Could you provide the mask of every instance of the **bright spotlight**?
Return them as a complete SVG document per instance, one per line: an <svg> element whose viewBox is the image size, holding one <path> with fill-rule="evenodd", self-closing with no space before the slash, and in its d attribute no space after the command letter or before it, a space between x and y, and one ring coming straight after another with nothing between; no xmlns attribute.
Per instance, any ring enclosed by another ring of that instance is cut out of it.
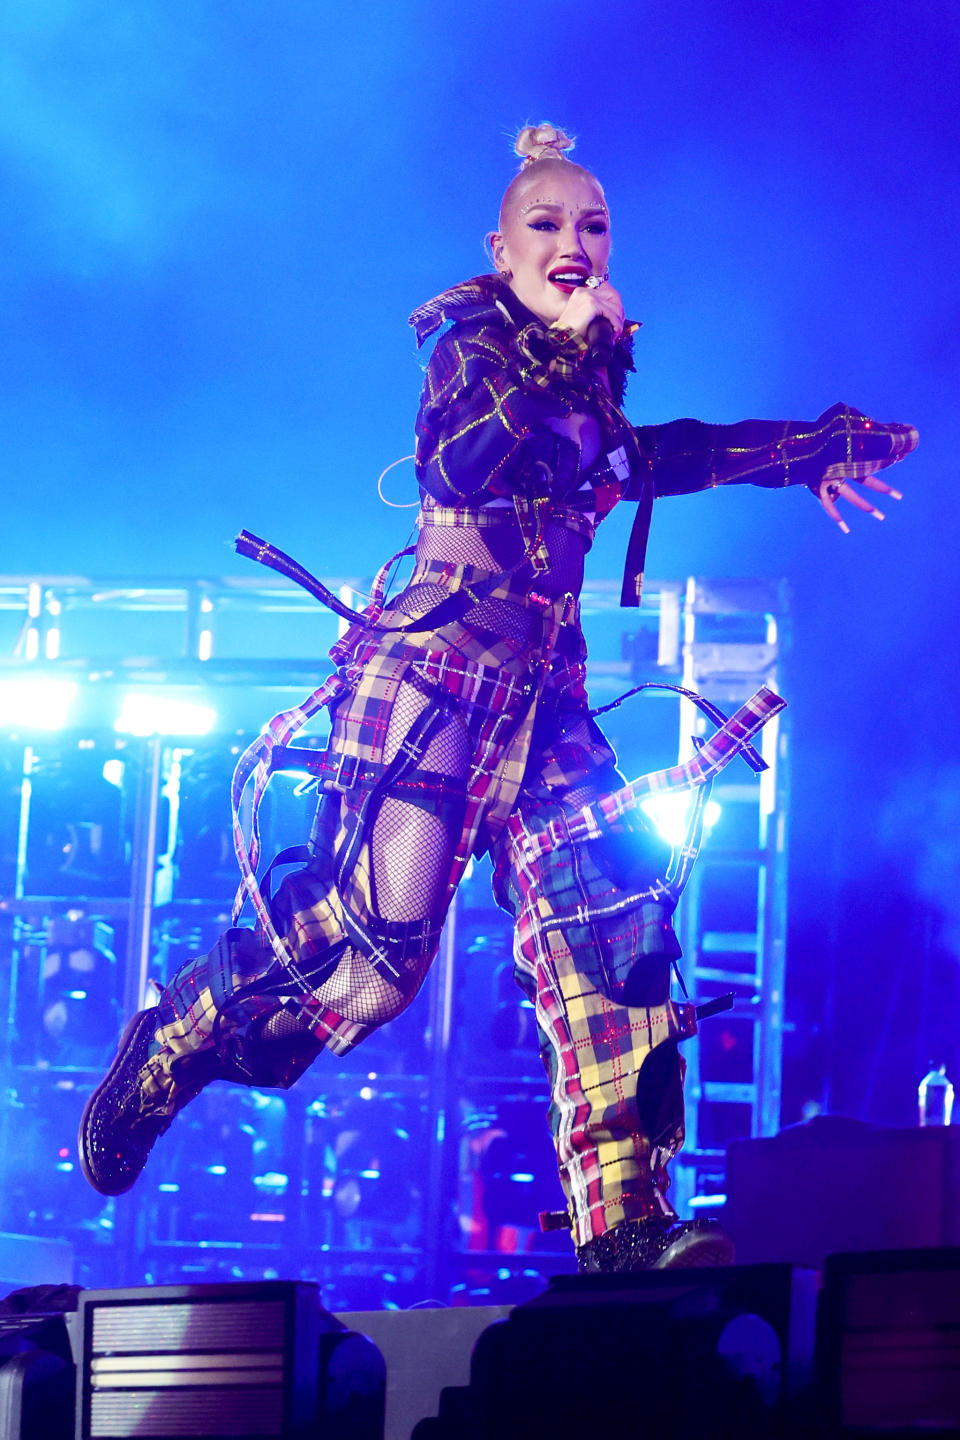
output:
<svg viewBox="0 0 960 1440"><path fill-rule="evenodd" d="M0 679L0 725L54 731L64 728L78 688L75 681L37 677L22 678Z"/></svg>
<svg viewBox="0 0 960 1440"><path fill-rule="evenodd" d="M102 775L103 779L117 788L122 790L125 771L125 761L115 757L104 762L102 769Z"/></svg>
<svg viewBox="0 0 960 1440"><path fill-rule="evenodd" d="M695 802L695 795L689 791L678 791L650 796L641 803L641 809L653 822L662 838L673 847L681 846L686 839L690 819ZM721 813L721 806L716 800L709 800L706 804L703 818L704 830L710 830L717 822Z"/></svg>
<svg viewBox="0 0 960 1440"><path fill-rule="evenodd" d="M123 697L120 713L113 728L118 732L143 737L157 734L182 736L205 735L212 730L217 718L215 710L208 706L157 693L131 692Z"/></svg>

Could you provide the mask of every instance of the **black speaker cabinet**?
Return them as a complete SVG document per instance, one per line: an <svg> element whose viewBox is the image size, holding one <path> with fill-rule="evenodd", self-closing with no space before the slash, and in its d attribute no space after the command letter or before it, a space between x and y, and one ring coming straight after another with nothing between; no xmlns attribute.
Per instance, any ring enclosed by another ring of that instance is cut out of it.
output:
<svg viewBox="0 0 960 1440"><path fill-rule="evenodd" d="M474 1352L471 1385L475 1400L458 1425L457 1440L529 1440L533 1436L669 1435L674 1440L778 1440L785 1435L809 1436L817 1277L779 1265L705 1270L649 1272L635 1275L554 1277L544 1295L514 1309L508 1319L484 1332Z"/></svg>
<svg viewBox="0 0 960 1440"><path fill-rule="evenodd" d="M68 1327L73 1317L61 1313L7 1313L0 1314L0 1435L5 1440L72 1440L74 1432L74 1407L75 1373Z"/></svg>
<svg viewBox="0 0 960 1440"><path fill-rule="evenodd" d="M727 1204L723 1219L736 1243L738 1263L784 1262L818 1270L829 1253L960 1244L960 1126L899 1129L876 1127L843 1117L826 1116L785 1130L775 1137L730 1142L727 1160Z"/></svg>
<svg viewBox="0 0 960 1440"><path fill-rule="evenodd" d="M817 1343L817 1355L826 1435L852 1440L924 1436L928 1440L960 1435L960 1248L872 1252L831 1256L826 1260Z"/></svg>
<svg viewBox="0 0 960 1440"><path fill-rule="evenodd" d="M240 1437L244 1440L312 1440L319 1436L379 1440L383 1432L384 1365L378 1349L365 1337L351 1332L321 1307L316 1284L278 1281L80 1292L75 1440L100 1440L104 1437L143 1437L148 1440L167 1440L171 1437Z"/></svg>

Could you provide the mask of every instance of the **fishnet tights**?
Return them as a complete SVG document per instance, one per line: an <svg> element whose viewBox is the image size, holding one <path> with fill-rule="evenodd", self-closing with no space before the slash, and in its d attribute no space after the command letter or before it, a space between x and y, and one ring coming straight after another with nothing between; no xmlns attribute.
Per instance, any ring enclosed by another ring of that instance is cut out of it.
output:
<svg viewBox="0 0 960 1440"><path fill-rule="evenodd" d="M372 894L376 914L390 922L409 923L441 916L447 900L446 889L457 836L447 828L455 822L389 794L381 802L369 833ZM346 1019L367 1025L379 1025L397 1016L417 993L433 956L412 944L406 958L390 957L401 970L400 979L387 975L355 947L348 947L339 958L332 974L312 992L312 1003L332 1009ZM499 570L519 559L523 552L518 530L498 529L427 527L421 533L418 555ZM417 766L450 781L449 794L465 796L472 748L464 719L452 714L441 721ZM530 642L536 618L521 606L493 597L472 607L463 617L464 625L490 631L520 647ZM580 586L584 541L570 531L554 525L547 533L552 565L548 577L537 576L537 586L560 593ZM408 680L401 685L392 708L384 748L383 760L388 765L431 698L430 690ZM402 613L418 618L449 597L447 588L428 583L409 587L394 603ZM299 1026L294 1012L280 1010L265 1022L263 1036L281 1039ZM309 1024L309 1011L304 1011L299 1025ZM496 536L496 546L486 542Z"/></svg>
<svg viewBox="0 0 960 1440"><path fill-rule="evenodd" d="M469 608L462 617L462 623L470 630L488 630L500 638L521 646L527 643L532 632L533 618L522 606L497 598L488 598ZM421 618L432 609L450 598L450 591L439 584L425 583L410 586L391 603L400 612L414 618Z"/></svg>
<svg viewBox="0 0 960 1440"><path fill-rule="evenodd" d="M616 772L609 768L593 772L588 779L565 789L559 797L564 808L569 812L577 811L595 802L604 792L617 784ZM578 719L573 725L568 724L564 727L563 736L566 742L582 746L585 750L595 745L596 741L588 723L582 719Z"/></svg>
<svg viewBox="0 0 960 1440"><path fill-rule="evenodd" d="M436 560L456 564L473 565L479 568L498 571L522 557L523 549L518 528L504 525L489 528L472 526L455 527L439 526L424 526L420 532L417 545L417 562Z"/></svg>
<svg viewBox="0 0 960 1440"><path fill-rule="evenodd" d="M515 565L522 559L525 546L517 525L504 524L496 527L464 526L460 527L426 526L421 530L417 545L417 562L435 561L472 565L497 572ZM548 594L579 593L583 580L583 564L587 546L583 537L565 526L552 524L546 527L544 542L548 556L547 570L536 575L536 588Z"/></svg>
<svg viewBox="0 0 960 1440"><path fill-rule="evenodd" d="M531 639L534 616L521 606L496 598L487 598L469 609L464 616L464 624L471 630L487 630L501 639L523 648Z"/></svg>
<svg viewBox="0 0 960 1440"><path fill-rule="evenodd" d="M446 902L445 890L457 836L450 834L439 816L388 794L382 801L372 827L370 845L373 895L377 914L385 920L405 923L440 916ZM369 1025L383 1024L402 1012L419 989L433 956L412 944L408 956L391 955L391 963L401 969L399 980L386 974L357 949L349 946L341 956L332 975L312 992L316 1002L350 1020ZM465 794L470 762L470 743L467 728L458 716L443 720L429 742L418 766L447 778ZM401 685L393 705L384 748L384 762L391 763L411 727L430 699L431 692L410 681Z"/></svg>
<svg viewBox="0 0 960 1440"><path fill-rule="evenodd" d="M295 1014L286 1009L279 1009L270 1014L262 1023L260 1030L261 1038L270 1041L285 1041L293 1035L302 1033L304 1027Z"/></svg>
<svg viewBox="0 0 960 1440"><path fill-rule="evenodd" d="M419 618L438 605L449 598L450 592L442 585L431 583L424 583L411 586L390 603L402 613L414 618Z"/></svg>
<svg viewBox="0 0 960 1440"><path fill-rule="evenodd" d="M388 796L382 802L373 825L371 843L373 882L376 907L383 919L407 922L429 917L441 910L456 838L450 835L440 815L430 814L419 806ZM458 783L458 788L465 794L470 762L470 739L462 718L450 715L433 735L418 768L428 770ZM411 726L426 706L431 696L413 683L402 683L393 706L384 747L384 761L390 764Z"/></svg>
<svg viewBox="0 0 960 1440"><path fill-rule="evenodd" d="M399 1015L416 995L432 960L432 954L410 956L401 972L399 980L392 980L380 971L358 950L348 947L340 958L331 977L312 992L321 1007L330 1007L345 1019L373 1027L387 1022ZM304 1015L304 1023L309 1023L309 1015Z"/></svg>

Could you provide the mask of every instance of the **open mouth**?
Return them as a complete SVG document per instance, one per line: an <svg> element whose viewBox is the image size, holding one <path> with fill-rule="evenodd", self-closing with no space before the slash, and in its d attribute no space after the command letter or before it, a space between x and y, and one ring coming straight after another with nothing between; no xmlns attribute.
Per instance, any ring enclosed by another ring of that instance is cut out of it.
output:
<svg viewBox="0 0 960 1440"><path fill-rule="evenodd" d="M579 271L573 270L560 270L550 274L548 278L553 285L567 293L571 293L574 289L586 286L587 275Z"/></svg>

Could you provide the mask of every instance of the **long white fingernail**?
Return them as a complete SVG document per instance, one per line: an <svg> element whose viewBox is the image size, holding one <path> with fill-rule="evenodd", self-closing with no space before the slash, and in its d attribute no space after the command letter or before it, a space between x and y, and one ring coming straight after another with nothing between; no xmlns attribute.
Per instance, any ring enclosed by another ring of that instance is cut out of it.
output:
<svg viewBox="0 0 960 1440"><path fill-rule="evenodd" d="M839 527L842 533L849 534L850 532L849 526L845 522L841 521L839 523Z"/></svg>
<svg viewBox="0 0 960 1440"><path fill-rule="evenodd" d="M875 518L881 521L885 519L885 515L877 509L873 509L871 513Z"/></svg>
<svg viewBox="0 0 960 1440"><path fill-rule="evenodd" d="M896 500L902 500L903 496L902 493L895 490L890 490L889 493L890 497Z"/></svg>

